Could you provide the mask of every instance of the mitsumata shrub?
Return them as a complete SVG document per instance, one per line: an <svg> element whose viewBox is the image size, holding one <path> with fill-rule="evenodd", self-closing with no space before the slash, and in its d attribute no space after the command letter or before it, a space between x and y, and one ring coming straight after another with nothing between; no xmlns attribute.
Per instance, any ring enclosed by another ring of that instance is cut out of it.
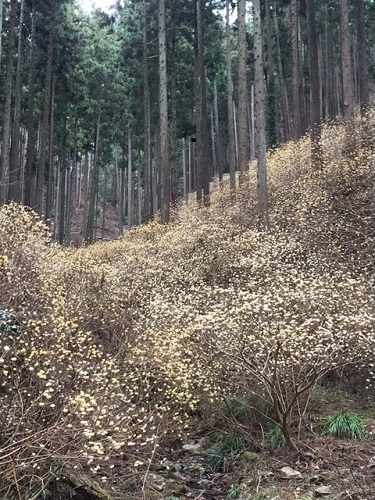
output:
<svg viewBox="0 0 375 500"><path fill-rule="evenodd" d="M99 482L115 485L123 470L146 469L157 455L158 446L167 436L180 437L189 431L190 418L200 409L211 411L222 400L230 401L236 393L246 395L246 402L256 401L262 418L272 420L291 447L296 445L298 423L304 419L313 387L326 372L349 363L370 367L369 387L374 358L372 266L374 259L374 237L370 222L373 199L373 158L371 149L359 148L357 158L342 161L343 128L330 126L323 133L325 169L317 173L311 166L309 139L288 144L269 155L271 232L260 232L257 227L255 169L251 166L250 187L238 189L234 197L226 184L213 192L211 206L198 209L193 200L173 212L171 225L163 226L156 221L128 232L124 238L80 249L62 248L52 242L47 229L34 213L14 204L0 208L0 310L17 321L17 330L0 329L0 498L11 498L13 494L33 491L47 482L63 464L78 468Z"/></svg>

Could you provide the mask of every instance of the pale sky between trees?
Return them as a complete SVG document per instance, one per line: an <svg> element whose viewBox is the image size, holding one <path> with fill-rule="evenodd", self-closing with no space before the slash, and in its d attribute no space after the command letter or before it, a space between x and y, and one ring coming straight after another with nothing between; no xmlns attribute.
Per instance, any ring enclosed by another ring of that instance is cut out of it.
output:
<svg viewBox="0 0 375 500"><path fill-rule="evenodd" d="M79 0L79 3L85 11L90 11L94 8L100 8L103 10L108 11L113 3L114 5L114 0Z"/></svg>

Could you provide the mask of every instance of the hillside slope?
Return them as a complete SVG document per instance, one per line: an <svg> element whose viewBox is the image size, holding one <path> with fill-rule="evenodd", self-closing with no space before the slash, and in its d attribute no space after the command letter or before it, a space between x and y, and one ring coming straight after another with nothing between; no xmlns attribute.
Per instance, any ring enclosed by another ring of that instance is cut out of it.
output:
<svg viewBox="0 0 375 500"><path fill-rule="evenodd" d="M374 356L373 272L374 252L373 209L374 191L374 154L371 145L362 145L358 123L358 150L351 160L342 157L344 130L339 124L325 128L323 136L325 168L316 172L309 161L309 139L287 144L269 155L270 211L271 231L264 232L257 230L255 165L251 163L249 187L230 194L227 184L214 190L210 207L197 209L193 200L173 213L171 225L163 226L156 221L129 231L123 239L78 249L64 249L51 242L47 231L32 212L13 204L0 209L0 309L13 313L1 323L1 399L4 410L0 418L0 497L38 498L62 468L68 478L72 467L99 482L115 498L133 498L125 489L126 480L144 476L146 470L161 459L159 447L184 437L203 422L220 420L224 401L250 398L257 416L243 425L255 450L264 447L263 429L277 424L291 449L299 450L310 436L309 403L320 380L339 367L342 374L348 366L371 393ZM133 488L145 487L145 481L131 482Z"/></svg>

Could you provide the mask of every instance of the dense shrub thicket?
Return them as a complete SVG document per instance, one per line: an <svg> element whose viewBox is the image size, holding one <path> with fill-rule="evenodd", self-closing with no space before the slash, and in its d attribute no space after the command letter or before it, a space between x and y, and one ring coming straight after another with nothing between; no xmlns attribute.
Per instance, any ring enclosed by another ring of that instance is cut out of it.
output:
<svg viewBox="0 0 375 500"><path fill-rule="evenodd" d="M288 144L270 154L271 230L263 233L257 229L254 164L250 168L250 187L231 195L226 185L214 191L210 207L197 209L193 201L175 211L171 225L163 226L156 221L129 232L123 239L79 249L63 249L52 242L45 227L32 212L14 204L0 209L0 308L16 315L17 328L0 327L0 485L0 498L6 498L15 491L36 495L64 464L83 470L100 481L108 483L151 459L165 434L182 435L188 428L193 411L215 408L220 399L229 395L254 394L272 409L271 416L291 446L295 446L314 385L328 371L349 363L368 368L370 381L374 358L372 266L374 255L373 210L374 164L372 147L359 144L356 155L349 160L342 157L344 129L340 126L329 126L324 132L325 168L317 172L310 164L308 139Z"/></svg>

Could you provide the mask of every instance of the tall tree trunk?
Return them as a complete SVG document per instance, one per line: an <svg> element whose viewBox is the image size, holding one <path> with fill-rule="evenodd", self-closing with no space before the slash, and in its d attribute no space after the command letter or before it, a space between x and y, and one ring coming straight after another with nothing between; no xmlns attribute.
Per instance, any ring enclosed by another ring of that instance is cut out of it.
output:
<svg viewBox="0 0 375 500"><path fill-rule="evenodd" d="M171 191L170 196L170 200L174 205L178 199L178 183L177 160L177 74L176 59L175 55L176 51L176 36L175 15L173 9L170 23L171 39L171 58L170 62L171 76L171 93L170 97L171 107L170 132L170 187Z"/></svg>
<svg viewBox="0 0 375 500"><path fill-rule="evenodd" d="M32 206L32 191L31 187L32 183L32 179L33 161L35 149L35 124L34 120L35 74L35 50L36 28L36 23L35 0L33 0L31 16L32 18L32 23L30 44L29 65L28 88L28 100L27 123L28 136L26 152L25 183L24 201L27 206Z"/></svg>
<svg viewBox="0 0 375 500"><path fill-rule="evenodd" d="M131 132L129 128L128 133L128 173L127 177L128 183L128 211L127 209L128 215L127 228L130 229L133 225L134 200L133 195L133 178L132 171L133 167L132 156L132 141Z"/></svg>
<svg viewBox="0 0 375 500"><path fill-rule="evenodd" d="M96 129L95 147L91 178L90 187L87 222L86 241L89 244L93 243L94 239L94 229L96 217L96 211L98 195L99 181L99 143L100 135L101 115L99 111Z"/></svg>
<svg viewBox="0 0 375 500"><path fill-rule="evenodd" d="M140 225L142 224L142 193L141 178L139 168L137 171L137 202L138 200L137 206L138 210L137 211L138 218L137 219L137 224Z"/></svg>
<svg viewBox="0 0 375 500"><path fill-rule="evenodd" d="M87 220L88 216L89 198L90 161L88 149L86 149L84 158L83 177L83 184L82 188L83 192L82 197L83 195L83 206L82 227L82 232L83 240L86 240L87 236Z"/></svg>
<svg viewBox="0 0 375 500"><path fill-rule="evenodd" d="M263 67L262 38L260 0L253 0L254 18L254 54L255 64L255 104L256 126L256 137L257 147L258 167L257 171L258 177L258 183L257 187L258 195L258 213L260 226L264 228L269 228L268 207L267 167L266 149L267 151L266 138L265 106L264 72Z"/></svg>
<svg viewBox="0 0 375 500"><path fill-rule="evenodd" d="M44 93L43 116L41 126L41 133L39 157L37 175L36 198L36 209L39 215L43 215L44 197L44 192L46 172L47 149L48 139L48 128L50 116L52 83L53 63L54 30L54 18L51 23L48 46L47 57L47 65L46 72Z"/></svg>
<svg viewBox="0 0 375 500"><path fill-rule="evenodd" d="M266 31L267 63L267 128L268 142L271 147L275 147L278 142L278 133L277 124L278 122L276 102L276 94L274 70L274 49L273 45L274 35L274 29L273 24L274 20L271 16L270 1L266 0L265 4L266 12Z"/></svg>
<svg viewBox="0 0 375 500"><path fill-rule="evenodd" d="M125 183L125 168L122 166L120 169L119 195L118 199L119 221L119 232L120 236L122 236L124 231L124 213ZM116 161L117 163L117 158Z"/></svg>
<svg viewBox="0 0 375 500"><path fill-rule="evenodd" d="M221 139L221 134L219 116L218 101L218 97L217 82L215 78L214 83L214 123L215 137L216 159L217 165L216 165L219 181L222 182L223 174L223 155Z"/></svg>
<svg viewBox="0 0 375 500"><path fill-rule="evenodd" d="M159 24L158 28L159 40L159 72L160 76L159 95L160 131L160 183L161 205L161 219L164 224L169 222L170 212L170 176L169 153L168 126L168 105L167 82L166 36L166 23L165 0L159 0Z"/></svg>
<svg viewBox="0 0 375 500"><path fill-rule="evenodd" d="M46 206L45 219L47 224L50 225L50 223L52 212L54 200L55 167L54 162L54 117L55 95L55 75L53 75L52 82L52 88L50 116L49 136L48 147L49 158L48 163L47 193L46 194Z"/></svg>
<svg viewBox="0 0 375 500"><path fill-rule="evenodd" d="M314 168L320 169L322 164L321 133L320 97L320 84L318 49L318 36L316 23L315 0L306 0L307 21L308 31L308 43L309 49L308 53L309 61L310 102L310 126L311 148L311 156L312 164Z"/></svg>
<svg viewBox="0 0 375 500"><path fill-rule="evenodd" d="M14 107L14 115L12 136L10 156L9 188L8 201L20 202L22 197L21 190L21 172L20 139L20 126L21 102L22 80L22 64L23 46L22 42L23 30L24 6L24 0L21 0L18 39L17 61L15 90Z"/></svg>
<svg viewBox="0 0 375 500"><path fill-rule="evenodd" d="M152 211L151 180L151 123L150 100L149 78L148 59L147 22L147 0L143 0L143 23L142 27L143 31L143 94L144 116L144 220L147 221L151 218Z"/></svg>
<svg viewBox="0 0 375 500"><path fill-rule="evenodd" d="M73 160L68 185L68 200L66 214L66 222L65 241L65 245L70 245L71 241L71 235L72 221L74 216L75 210L77 192L76 191L77 166L78 160L76 147L74 147L73 156Z"/></svg>
<svg viewBox="0 0 375 500"><path fill-rule="evenodd" d="M205 204L209 204L209 183L210 179L209 144L208 119L207 112L206 77L204 55L204 42L202 12L202 0L196 0L196 21L195 44L196 70L196 76L195 80L196 84L196 140L197 162L197 201Z"/></svg>
<svg viewBox="0 0 375 500"><path fill-rule="evenodd" d="M280 43L280 36L278 23L278 19L276 9L276 2L274 2L273 7L273 11L275 28L276 34L277 56L279 78L279 82L281 94L281 105L282 113L283 131L283 135L284 141L290 140L292 136L290 120L289 100L286 83L285 74L282 58Z"/></svg>
<svg viewBox="0 0 375 500"><path fill-rule="evenodd" d="M365 114L369 106L369 86L368 63L366 43L365 18L364 0L356 0L355 4L356 6L357 38L358 54L358 67L359 89L359 98L361 114Z"/></svg>
<svg viewBox="0 0 375 500"><path fill-rule="evenodd" d="M187 160L186 155L187 155L186 148L186 138L182 138L182 164L183 184L183 200L185 201L187 200L188 190L187 166L186 161Z"/></svg>
<svg viewBox="0 0 375 500"><path fill-rule="evenodd" d="M346 137L345 152L347 155L351 155L355 147L354 128L353 120L354 114L354 91L353 76L351 54L349 14L349 0L340 0L340 27L341 49L342 82L343 96L343 111L346 124Z"/></svg>
<svg viewBox="0 0 375 500"><path fill-rule="evenodd" d="M297 0L291 0L290 7L290 25L291 41L292 63L292 82L293 104L293 136L294 140L298 140L301 136L301 112L300 83L299 57L298 40L298 33Z"/></svg>
<svg viewBox="0 0 375 500"><path fill-rule="evenodd" d="M3 22L3 11L4 9L3 0L0 0L0 70L1 68L2 50L2 40Z"/></svg>
<svg viewBox="0 0 375 500"><path fill-rule="evenodd" d="M9 28L9 37L6 66L5 89L5 97L3 117L3 133L0 168L0 206L6 203L7 199L9 176L10 152L11 115L11 108L13 81L13 62L15 46L15 39L14 39L16 15L17 11L17 0L11 0L11 4Z"/></svg>
<svg viewBox="0 0 375 500"><path fill-rule="evenodd" d="M233 90L232 67L231 51L232 51L230 18L230 8L231 2L230 0L226 0L226 55L227 77L227 103L228 125L228 156L230 175L230 187L233 191L236 186L235 167L236 169L235 148L234 125L233 102Z"/></svg>
<svg viewBox="0 0 375 500"><path fill-rule="evenodd" d="M59 206L59 223L58 240L61 245L63 245L65 236L65 232L66 192L66 184L67 162L67 129L66 116L64 119L64 129L63 134L62 145L60 155L60 190L59 195L60 199Z"/></svg>
<svg viewBox="0 0 375 500"><path fill-rule="evenodd" d="M103 199L102 218L101 239L103 242L104 240L105 228L106 222L106 218L107 198L107 192L108 174L108 170L106 169L104 173L104 186Z"/></svg>
<svg viewBox="0 0 375 500"><path fill-rule="evenodd" d="M247 177L249 158L249 153L248 140L249 136L247 114L248 89L247 84L247 58L246 35L246 0L238 0L238 86L238 159L240 175L240 183L244 182Z"/></svg>

